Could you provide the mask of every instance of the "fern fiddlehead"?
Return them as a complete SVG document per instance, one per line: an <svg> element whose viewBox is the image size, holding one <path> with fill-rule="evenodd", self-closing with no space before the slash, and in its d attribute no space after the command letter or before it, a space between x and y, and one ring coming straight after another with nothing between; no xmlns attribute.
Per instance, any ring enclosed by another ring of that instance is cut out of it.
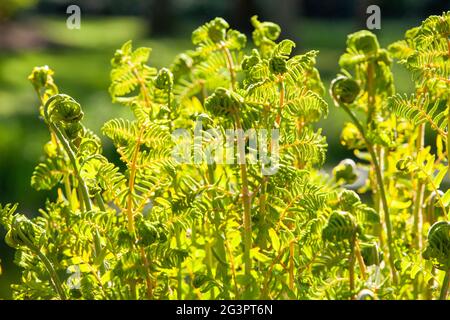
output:
<svg viewBox="0 0 450 320"><path fill-rule="evenodd" d="M445 221L439 221L432 225L428 233L427 247L423 253L424 258L428 260L433 260L433 262L437 268L443 270L445 273L443 281L439 298L442 300L446 299L449 288L450 280L450 250L449 252L450 244L450 224Z"/></svg>
<svg viewBox="0 0 450 320"><path fill-rule="evenodd" d="M354 102L358 95L360 90L358 85L354 80L341 76L334 80L331 86L331 93L337 105L343 108L345 112L349 115L360 134L369 153L374 166L377 183L377 187L379 191L385 219L389 252L389 259L393 281L397 283L397 276L394 265L395 253L393 245L393 240L391 220L389 210L382 172L377 154L372 143L367 136L366 130L363 125L354 113L349 107ZM372 102L369 102L368 109L373 108ZM369 99L374 99L373 97ZM373 110L369 112L374 112Z"/></svg>

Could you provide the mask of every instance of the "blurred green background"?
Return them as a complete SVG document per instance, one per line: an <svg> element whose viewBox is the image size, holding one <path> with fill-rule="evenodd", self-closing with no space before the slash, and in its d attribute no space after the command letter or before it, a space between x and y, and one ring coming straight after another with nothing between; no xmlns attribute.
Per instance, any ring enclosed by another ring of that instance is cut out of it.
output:
<svg viewBox="0 0 450 320"><path fill-rule="evenodd" d="M20 202L20 211L31 215L36 213L50 194L35 191L30 186L30 176L42 153L42 147L48 138L47 129L37 116L37 98L26 78L34 66L49 65L55 72L55 78L60 89L80 102L85 110L85 124L99 134L101 125L108 119L118 116L131 116L126 108L111 103L108 93L110 61L115 49L131 38L137 46L148 46L153 48L150 64L157 67L167 66L179 51L191 48L190 34L195 27L216 16L223 16L234 27L251 34L250 16L257 13L261 19L277 22L283 27L283 36L295 39L298 53L315 48L320 51L317 63L326 87L338 71L337 61L345 47L346 35L364 27L368 15L364 12L369 4L378 4L381 9L381 30L376 30L381 45L385 46L402 37L405 30L418 24L430 14L438 14L450 9L449 1L429 0L366 1L362 0L282 0L274 1L238 0L234 1L192 0L166 0L162 1L126 0L75 1L55 0L0 0L0 203ZM329 151L326 166L328 170L343 158L352 155L339 145L339 134L346 117L326 97L330 103L330 116L317 125L323 128L329 144ZM13 252L0 240L0 263L3 273L0 277L0 298L11 298L10 284L18 279L18 269L13 264ZM71 3L81 7L81 30L71 30L66 27L66 9ZM413 90L409 74L399 66L394 66L397 91L406 92ZM104 138L106 154L113 154L111 146ZM4 230L0 230L0 237L4 237Z"/></svg>

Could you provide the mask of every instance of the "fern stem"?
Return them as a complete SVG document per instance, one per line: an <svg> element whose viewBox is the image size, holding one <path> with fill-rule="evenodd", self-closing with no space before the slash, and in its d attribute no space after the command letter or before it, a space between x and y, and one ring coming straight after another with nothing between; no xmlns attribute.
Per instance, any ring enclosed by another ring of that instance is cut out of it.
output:
<svg viewBox="0 0 450 320"><path fill-rule="evenodd" d="M263 176L262 179L260 188L259 205L260 210L259 211L259 230L258 245L261 249L265 249L266 247L267 224L266 217L267 193L267 189L268 179L270 179L266 176Z"/></svg>
<svg viewBox="0 0 450 320"><path fill-rule="evenodd" d="M145 272L145 276L146 288L147 297L150 301L153 297L153 286L149 271L150 265L149 260L148 262L147 256L143 247L142 246L138 249L140 249L141 260L142 259L144 263Z"/></svg>
<svg viewBox="0 0 450 320"><path fill-rule="evenodd" d="M36 253L42 262L43 262L47 269L51 278L55 288L58 294L62 300L66 300L67 298L65 293L62 287L62 284L52 264L49 259L36 248Z"/></svg>
<svg viewBox="0 0 450 320"><path fill-rule="evenodd" d="M356 238L355 243L355 255L359 265L361 272L361 274L363 279L366 279L366 266L364 262L364 260L362 256L359 244L359 242Z"/></svg>
<svg viewBox="0 0 450 320"><path fill-rule="evenodd" d="M55 134L65 150L68 155L69 159L71 163L76 177L80 185L81 191L86 209L88 211L92 210L92 204L90 199L88 190L87 186L85 182L81 176L79 170L78 165L74 151L72 149L68 140L58 126L53 123L49 121L49 124L52 130Z"/></svg>
<svg viewBox="0 0 450 320"><path fill-rule="evenodd" d="M447 99L447 131L446 135L447 143L447 153L448 171L448 175L450 178L450 133L449 135L450 129L450 99ZM448 51L448 57L450 60L450 40L449 35L446 35L446 39ZM447 217L447 219L450 219L450 217Z"/></svg>
<svg viewBox="0 0 450 320"><path fill-rule="evenodd" d="M259 232L257 241L258 245L261 249L265 249L267 244L267 228L268 230L267 223L266 211L267 201L267 188L270 177L271 176L263 175L259 191L260 195L259 196L259 226L258 228ZM272 128L272 126L269 122L269 116L270 108L268 105L264 105L262 120L264 128ZM268 150L272 150L272 143L271 139L268 139L269 143Z"/></svg>
<svg viewBox="0 0 450 320"><path fill-rule="evenodd" d="M83 194L81 190L81 185L78 184L76 188L77 196L79 200L79 208L81 212L86 212L85 205Z"/></svg>
<svg viewBox="0 0 450 320"><path fill-rule="evenodd" d="M226 238L225 241L225 245L227 252L229 256L231 269L234 286L235 295L235 299L239 299L239 292L236 277L236 271L235 267L234 258L232 254L232 252L230 248L229 242Z"/></svg>
<svg viewBox="0 0 450 320"><path fill-rule="evenodd" d="M415 194L413 214L413 229L415 240L414 245L418 252L422 252L422 229L423 221L422 206L424 198L425 189L426 185L422 183L421 179L417 179L417 184ZM418 134L416 144L416 150L418 154L424 146L425 124L421 124L418 128ZM419 295L420 282L418 277L415 276L413 286L413 295L414 299L417 299ZM419 255L419 260L421 260L423 256Z"/></svg>
<svg viewBox="0 0 450 320"><path fill-rule="evenodd" d="M414 206L414 210L413 214L414 220L413 228L415 235L416 239L415 244L416 248L420 251L422 250L422 205L424 197L425 185L418 178L416 188ZM418 128L418 134L416 144L416 148L418 153L424 146L425 124L421 124Z"/></svg>
<svg viewBox="0 0 450 320"><path fill-rule="evenodd" d="M279 86L280 96L279 103L279 107L277 113L276 119L276 123L279 127L281 120L281 113L284 106L285 91L285 87L284 83L282 79L280 79Z"/></svg>
<svg viewBox="0 0 450 320"><path fill-rule="evenodd" d="M60 140L70 159L76 176L79 183L79 188L81 192L85 207L86 211L92 211L92 203L90 199L89 194L88 188L84 180L81 176L78 166L76 158L75 153L70 142L62 131L54 124L49 122L50 125L54 127L55 133L59 141ZM94 257L98 257L102 249L101 246L101 239L99 231L97 225L94 229L93 237L94 245ZM100 269L101 273L105 273L106 268L103 260L100 265Z"/></svg>
<svg viewBox="0 0 450 320"><path fill-rule="evenodd" d="M449 218L449 213L448 213L445 205L444 205L442 197L440 195L438 187L436 185L433 180L433 177L428 174L422 167L419 167L420 172L422 172L426 177L428 183L431 188L434 192L436 196L437 199L436 199L439 205L442 209L443 210L445 219L448 220Z"/></svg>
<svg viewBox="0 0 450 320"><path fill-rule="evenodd" d="M429 281L424 283L424 291L423 296L424 294L424 300L432 300L433 298L433 289L435 282L435 278L436 268L432 265L430 270L431 278Z"/></svg>
<svg viewBox="0 0 450 320"><path fill-rule="evenodd" d="M127 212L127 225L128 231L136 237L134 217L133 193L137 171L137 163L142 141L142 137L147 127L145 123L140 127L136 142L136 148L134 151L130 165L130 174L128 182L128 186L129 188L127 198L127 204L126 208ZM145 277L147 297L149 299L153 299L153 286L150 271L149 272L150 264L143 247L136 244L139 248L141 258L144 263L145 271ZM134 74L139 83L141 93L144 97L147 108L151 107L150 97L144 80L143 80L134 66L131 64ZM168 104L170 104L170 90L169 93L169 97Z"/></svg>
<svg viewBox="0 0 450 320"><path fill-rule="evenodd" d="M64 177L64 186L67 200L71 209L73 210L74 209L73 207L72 194L72 190L69 178L69 176L65 176L67 177Z"/></svg>
<svg viewBox="0 0 450 320"><path fill-rule="evenodd" d="M61 300L66 300L67 298L65 293L62 287L62 283L51 262L40 250L37 246L35 246L32 242L28 241L27 237L23 234L19 227L17 231L20 235L21 239L23 239L28 247L36 254L43 263L48 272L54 287Z"/></svg>
<svg viewBox="0 0 450 320"><path fill-rule="evenodd" d="M241 164L240 166L242 182L243 186L242 187L242 191L244 206L244 215L243 219L244 225L244 252L245 274L250 277L252 265L250 254L250 252L252 245L252 238L251 215L250 197L249 192L248 181L246 164Z"/></svg>
<svg viewBox="0 0 450 320"><path fill-rule="evenodd" d="M167 89L168 93L167 105L169 112L169 119L170 121L168 123L170 132L174 131L173 130L173 120L172 118L173 114L171 106L171 99L172 89L172 85L170 84Z"/></svg>
<svg viewBox="0 0 450 320"><path fill-rule="evenodd" d="M177 268L178 266L177 281L177 299L180 300L182 299L182 273L181 262L178 258L178 263ZM181 243L179 226L177 225L175 225L175 236L176 240L177 248L181 248Z"/></svg>
<svg viewBox="0 0 450 320"><path fill-rule="evenodd" d="M371 124L373 119L373 117L375 110L375 96L374 75L374 67L375 67L373 62L368 62L367 71L367 91L368 95L367 108L368 108L367 113L368 111L367 120L367 124Z"/></svg>
<svg viewBox="0 0 450 320"><path fill-rule="evenodd" d="M140 87L140 91L144 98L145 103L147 108L150 108L151 106L151 101L147 87L145 81L141 76L135 65L130 61L128 61L128 65L130 66L135 77L138 82Z"/></svg>
<svg viewBox="0 0 450 320"><path fill-rule="evenodd" d="M252 263L250 253L252 245L251 207L251 203L246 162L245 153L245 145L243 139L238 138L238 145L240 164L240 169L242 184L242 192L244 211L243 218L244 230L243 228L244 250L244 255L243 255L245 274L247 276L251 276ZM230 51L225 45L221 45L226 58L228 67L230 74L231 87L234 92L236 89L236 78L235 69ZM241 132L243 130L239 113L239 107L235 114L235 120L236 128Z"/></svg>
<svg viewBox="0 0 450 320"><path fill-rule="evenodd" d="M105 212L107 211L102 197L101 196L100 192L98 192L95 194L95 198L97 205L101 211Z"/></svg>
<svg viewBox="0 0 450 320"><path fill-rule="evenodd" d="M239 155L240 169L242 184L242 194L244 210L243 218L244 230L243 228L244 250L244 257L243 257L245 268L245 276L251 276L252 263L251 259L250 252L252 245L252 237L251 214L251 200L249 191L249 187L247 169L245 154L245 144L244 137L238 137L238 149ZM236 112L235 117L236 127L242 135L242 127L241 120L239 116L238 112Z"/></svg>
<svg viewBox="0 0 450 320"><path fill-rule="evenodd" d="M129 191L127 198L127 208L128 231L136 237L134 217L133 200L133 194L137 169L137 162L142 141L142 137L147 127L145 123L141 127L136 142L136 149L133 154L130 166ZM144 78L142 78L136 66L130 61L127 62L131 69L139 84L140 92L144 99L147 109L151 110L151 98ZM145 268L145 276L147 296L149 300L153 298L153 286L151 276L149 269L150 264L144 249L143 247L136 244L139 247L141 259L143 260ZM169 97L168 104L170 108L170 89L169 92Z"/></svg>
<svg viewBox="0 0 450 320"><path fill-rule="evenodd" d="M220 228L221 218L219 213L223 208L221 201L217 197L217 193L213 188L211 191L213 213L214 215L213 220L217 237L216 246L217 249L216 252L222 261L226 263L226 250L224 242L224 238L222 236ZM214 168L213 164L207 164L208 174L208 181L211 186L215 184L215 179ZM229 280L227 274L227 266L224 266L223 263L219 263L218 267L218 271L216 275L219 273L222 275L222 279L225 283Z"/></svg>
<svg viewBox="0 0 450 320"><path fill-rule="evenodd" d="M143 134L145 130L145 125L142 125L138 134L137 140L136 141L136 145L129 168L130 172L128 187L129 188L127 198L127 211L128 227L128 231L133 234L135 233L134 217L133 206L133 195L135 179L137 171L137 161L140 149L141 142Z"/></svg>
<svg viewBox="0 0 450 320"><path fill-rule="evenodd" d="M449 168L448 169L448 175L450 178L450 133L449 135L450 129L450 99L448 99L447 102L447 131L446 135L447 143L447 160ZM449 51L450 49L450 41L449 43Z"/></svg>
<svg viewBox="0 0 450 320"><path fill-rule="evenodd" d="M230 51L223 43L222 48L227 62L227 66L228 68L230 73L230 77L231 87L234 92L236 89L236 75L235 68L233 62L232 56Z"/></svg>
<svg viewBox="0 0 450 320"><path fill-rule="evenodd" d="M275 259L273 259L268 269L265 273L263 279L264 277L263 286L261 292L261 297L262 299L266 299L269 297L267 292L269 291L269 283L271 280L273 273L273 269L275 266L280 260L284 254L286 249L286 247L284 247L279 250L278 254Z"/></svg>
<svg viewBox="0 0 450 320"><path fill-rule="evenodd" d="M292 240L289 244L289 288L292 292L294 288L294 243Z"/></svg>
<svg viewBox="0 0 450 320"><path fill-rule="evenodd" d="M394 253L392 232L392 228L390 218L389 209L387 201L381 169L376 154L372 145L366 136L365 131L362 125L354 113L346 106L342 105L343 109L350 117L359 131L370 154L373 164L375 168L375 172L377 180L378 188L380 193L384 215L384 220L386 228L387 234L387 239L389 255L389 262L391 271L392 279L395 285L397 282L397 275L394 262Z"/></svg>
<svg viewBox="0 0 450 320"><path fill-rule="evenodd" d="M439 299L442 300L446 300L449 288L450 280L450 269L449 269L447 270L446 270L440 294Z"/></svg>
<svg viewBox="0 0 450 320"><path fill-rule="evenodd" d="M205 256L207 275L212 278L213 278L213 261L212 256L213 256L210 242L208 241L204 241L204 246ZM208 220L205 215L205 217L201 226L202 226L202 234L207 235L209 239L210 236L209 233L210 229L208 224ZM215 288L213 287L211 291L211 299L214 299L215 295Z"/></svg>
<svg viewBox="0 0 450 320"><path fill-rule="evenodd" d="M351 295L351 299L354 299L355 283L354 267L355 263L355 253L356 239L356 235L355 233L350 241L350 247L349 266L349 287Z"/></svg>
<svg viewBox="0 0 450 320"><path fill-rule="evenodd" d="M394 251L393 244L392 227L390 219L389 207L388 206L381 169L372 146L369 143L368 149L373 161L376 175L384 213L384 217L387 233L387 238L389 255L389 259L391 270L391 272L394 284L398 283L397 282L397 276L394 261Z"/></svg>

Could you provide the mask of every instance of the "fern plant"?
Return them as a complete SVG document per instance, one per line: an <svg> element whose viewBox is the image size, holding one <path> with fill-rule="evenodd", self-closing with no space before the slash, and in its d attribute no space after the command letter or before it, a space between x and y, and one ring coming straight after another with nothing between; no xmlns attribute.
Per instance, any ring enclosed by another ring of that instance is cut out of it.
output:
<svg viewBox="0 0 450 320"><path fill-rule="evenodd" d="M426 232L437 220L448 219L448 191L443 193L440 189L448 169L448 154L447 135L448 119L446 74L448 59L448 12L440 16L433 16L425 20L422 25L406 32L404 39L389 46L389 52L380 48L374 35L365 30L348 36L347 51L340 59L340 65L343 69L342 74L332 82L331 93L337 106L342 107L352 119L352 123L345 126L341 139L344 145L355 150L355 155L363 160L370 160L376 179L369 173L368 185L372 190L375 209L379 203L384 212L384 221L387 237L385 246L390 257L391 279L398 290L411 286L411 295L405 294L407 298L430 298L437 274L433 265L421 259ZM413 95L395 94L390 69L391 57L396 58L411 72L417 90ZM335 177L351 177L352 167L341 165L335 169ZM434 132L436 143L433 147L425 145L425 131L428 126ZM432 233L430 228L427 248L423 256L431 260ZM444 278L440 298L445 298L448 289ZM358 114L361 110L367 115L365 123ZM407 236L402 240L398 239L400 234ZM401 252L409 258L398 257ZM369 156L363 153L364 148L368 150Z"/></svg>
<svg viewBox="0 0 450 320"><path fill-rule="evenodd" d="M392 125L391 116L382 105L385 98L393 93L393 76L390 69L390 59L386 50L381 48L375 35L369 31L364 30L348 35L346 52L341 57L339 63L343 73L337 77L331 85L331 94L337 106L343 108L353 121L345 129L342 136L345 140L342 141L350 148L359 151L366 149L370 160L370 170L371 180L369 185L376 197L377 208L384 213L384 224L386 232L390 269L393 282L397 282L397 273L395 267L396 253L393 244L393 234L390 210L385 186L383 170L384 163L383 159L385 148L392 147L393 137L388 135ZM365 119L360 119L356 113L358 111L363 111L366 115ZM356 138L348 138L350 129L357 133ZM367 158L362 154L361 158ZM357 141L348 141L352 139Z"/></svg>
<svg viewBox="0 0 450 320"><path fill-rule="evenodd" d="M220 18L209 21L192 32L193 49L178 54L170 66L159 69L151 67L151 48L134 48L129 40L111 58L111 83L109 90L113 103L132 109L133 119L111 119L103 125L100 136L83 126L83 108L74 98L61 93L48 66L34 68L29 78L39 100L39 115L49 130L49 140L30 180L36 190L54 190L52 197L32 217L18 212L18 204L0 205L0 222L7 231L5 242L16 250L15 261L22 271L20 282L12 286L15 299L419 299L446 298L449 284L448 211L450 192L442 189L448 169L448 54L448 12L407 32L405 39L382 50L375 35L365 30L349 35L346 50L339 60L341 71L329 90L336 106L344 109L351 121L344 126L341 141L358 159L343 159L328 176L322 169L329 146L316 123L328 115L325 89L315 65L318 51L294 52L295 42L281 38L279 25L252 17L252 41ZM416 87L415 95L395 94L391 63L395 57L412 72ZM120 160L112 161L102 154L103 139L111 139ZM425 127L434 131L435 145L425 146ZM362 171L369 173L361 186L354 188ZM435 291L437 281L442 281L439 296Z"/></svg>
<svg viewBox="0 0 450 320"><path fill-rule="evenodd" d="M414 218L414 224L415 230L419 236L417 246L422 249L422 235L425 230L436 222L435 218L428 221L426 226L423 225L424 217L422 202L428 197L429 206L442 210L442 218L446 220L450 217L447 212L449 191L444 196L439 189L448 169L449 158L448 154L450 145L448 137L449 117L448 74L450 51L449 31L450 21L450 12L445 12L440 16L430 16L419 26L408 30L405 34L405 39L392 44L389 48L395 58L411 72L416 87L414 95L397 95L390 98L387 104L389 109L399 118L406 121L416 129L411 130L415 135L416 142L412 151L413 156L409 155L403 158L399 164L406 171L416 173L416 179ZM435 134L435 155L430 148L425 146L425 130L428 126ZM448 275L444 279L440 298L445 298L448 290ZM428 233L428 245L432 246L433 228L431 227Z"/></svg>

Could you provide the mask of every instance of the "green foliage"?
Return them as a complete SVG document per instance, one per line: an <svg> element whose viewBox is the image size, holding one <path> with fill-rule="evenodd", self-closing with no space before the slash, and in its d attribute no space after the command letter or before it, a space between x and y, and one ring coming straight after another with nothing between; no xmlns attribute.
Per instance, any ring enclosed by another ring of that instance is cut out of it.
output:
<svg viewBox="0 0 450 320"><path fill-rule="evenodd" d="M16 249L15 261L22 269L21 282L12 286L15 299L391 299L434 298L430 285L433 278L444 275L440 298L446 298L449 279L449 245L448 210L450 191L441 191L448 168L448 147L444 147L448 130L447 57L442 53L449 34L448 13L440 17L430 17L420 27L407 32L405 39L390 46L389 51L381 48L375 35L366 30L349 35L346 50L339 61L341 72L331 85L330 92L336 106L340 107L351 117L341 136L342 143L354 152L357 160L345 159L334 168L332 178L322 172L328 146L316 123L329 114L323 84L315 64L318 51L294 53L295 43L288 39L278 40L281 31L278 25L253 18L252 48L244 34L231 28L225 20L217 18L197 28L192 35L193 49L179 54L168 68L158 69L148 66L151 48L133 48L130 40L116 51L112 60L110 93L112 100L132 110L135 119L111 119L103 125L101 138L84 126L82 106L70 96L61 94L53 79L53 71L46 66L34 68L29 78L39 98L39 114L49 130L49 142L45 145L42 160L32 173L31 186L38 190L56 190L55 195L31 218L16 212L17 205L0 206L0 223L7 229L6 243ZM398 58L411 71L418 91L410 96L395 93L391 71L392 57ZM122 164L111 163L102 153L103 138L111 139ZM425 146L425 125L437 132L436 147ZM252 144L253 133L276 132L277 138ZM231 161L219 161L224 154L220 150L233 144Z"/></svg>
<svg viewBox="0 0 450 320"><path fill-rule="evenodd" d="M409 97L405 95L398 94L389 98L387 102L389 108L398 117L406 119L415 125L419 125L424 123L428 123L432 129L436 131L445 139L446 139L447 111L441 106L439 101L432 102L429 95L422 96L418 99L413 95Z"/></svg>
<svg viewBox="0 0 450 320"><path fill-rule="evenodd" d="M450 262L450 226L448 222L444 221L439 221L431 226L427 236L428 240L427 246L423 254L424 258L429 260L433 259L436 263L437 267L442 270L448 270Z"/></svg>
<svg viewBox="0 0 450 320"><path fill-rule="evenodd" d="M387 241L387 252L393 286L401 293L413 288L412 294L400 293L395 298L421 299L433 299L432 286L437 269L444 271L439 299L446 299L449 282L449 274L446 239L448 212L448 191L444 193L439 189L445 187L444 180L448 171L448 134L449 116L448 74L450 52L449 31L449 12L438 16L431 16L420 25L407 31L404 39L391 44L388 51L381 49L374 35L367 31L360 31L349 36L346 53L339 59L342 72L332 83L331 92L336 105L343 108L353 121L344 128L341 138L342 144L355 151L355 155L363 161L356 166L369 170L368 179L359 191L373 190L373 200L385 215L380 228L371 228L372 234L385 234ZM412 95L395 94L390 70L391 56L396 59L410 71L417 91ZM351 166L341 164L334 169L336 180L344 182L351 176ZM361 245L364 261L378 262L380 258L377 254L370 254L374 258L369 259L368 253L373 250L373 246ZM427 146L425 136L427 127L434 131L436 139L434 145ZM367 117L361 116L360 111L364 111ZM425 262L431 260L432 264Z"/></svg>
<svg viewBox="0 0 450 320"><path fill-rule="evenodd" d="M326 226L323 230L323 238L328 241L336 241L349 240L353 238L357 232L357 225L350 213L343 211L333 211L330 216L328 222Z"/></svg>

